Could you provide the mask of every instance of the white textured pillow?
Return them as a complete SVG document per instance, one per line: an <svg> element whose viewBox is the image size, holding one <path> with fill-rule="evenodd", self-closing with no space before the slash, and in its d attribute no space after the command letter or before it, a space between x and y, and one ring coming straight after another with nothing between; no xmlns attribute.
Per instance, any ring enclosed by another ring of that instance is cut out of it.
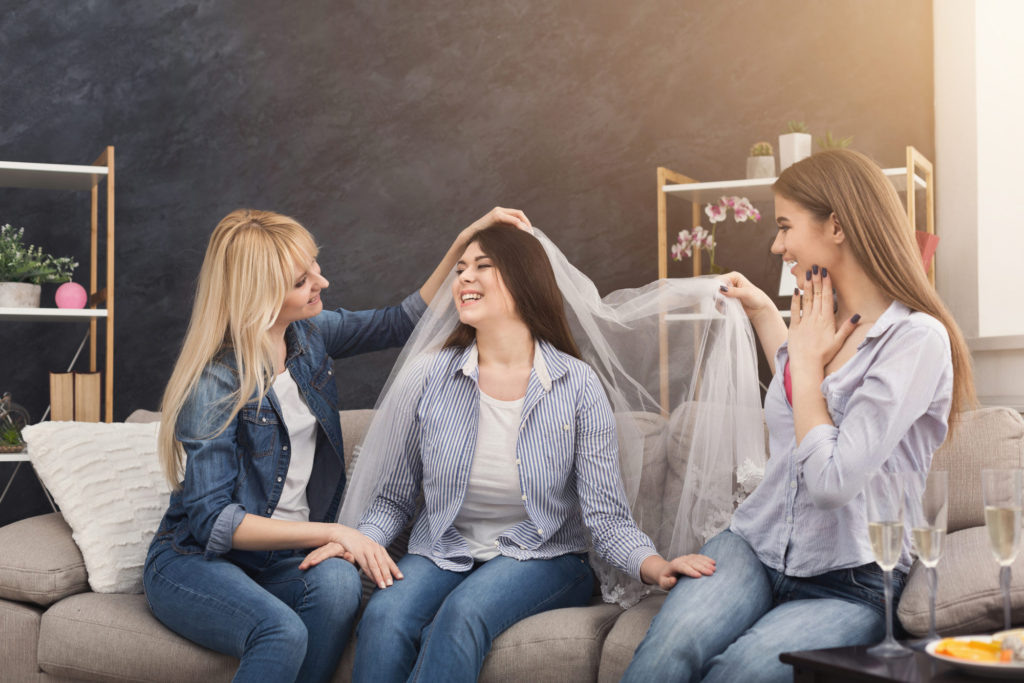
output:
<svg viewBox="0 0 1024 683"><path fill-rule="evenodd" d="M142 570L149 544L168 505L170 492L157 458L157 434L159 423L132 424L116 423L45 422L28 427L23 431L30 459L38 475L59 506L84 559L90 588L97 593L142 593Z"/></svg>

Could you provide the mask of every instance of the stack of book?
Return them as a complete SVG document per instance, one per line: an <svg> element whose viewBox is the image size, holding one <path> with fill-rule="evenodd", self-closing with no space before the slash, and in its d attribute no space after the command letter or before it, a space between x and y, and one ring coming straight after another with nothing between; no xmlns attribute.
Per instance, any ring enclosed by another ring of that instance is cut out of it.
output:
<svg viewBox="0 0 1024 683"><path fill-rule="evenodd" d="M100 422L100 406L101 376L99 372L87 373L50 373L50 421L61 421Z"/></svg>

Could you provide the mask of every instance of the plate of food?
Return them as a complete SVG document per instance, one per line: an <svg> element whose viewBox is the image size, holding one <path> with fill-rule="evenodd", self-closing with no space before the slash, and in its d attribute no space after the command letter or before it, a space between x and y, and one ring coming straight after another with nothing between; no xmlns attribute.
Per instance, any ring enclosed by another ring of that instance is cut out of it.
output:
<svg viewBox="0 0 1024 683"><path fill-rule="evenodd" d="M926 652L934 658L978 675L1001 678L1024 679L1024 629L1015 629L990 635L978 635L943 638L927 644Z"/></svg>

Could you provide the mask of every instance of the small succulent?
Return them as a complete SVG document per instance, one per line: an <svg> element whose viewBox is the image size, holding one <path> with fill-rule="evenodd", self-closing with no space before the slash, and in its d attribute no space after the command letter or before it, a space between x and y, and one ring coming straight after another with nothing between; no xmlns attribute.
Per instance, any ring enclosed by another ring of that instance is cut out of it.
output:
<svg viewBox="0 0 1024 683"><path fill-rule="evenodd" d="M834 138L831 131L828 131L824 137L819 137L816 142L819 148L823 150L838 149L843 149L849 147L853 141L853 136L849 136L844 138Z"/></svg>
<svg viewBox="0 0 1024 683"><path fill-rule="evenodd" d="M809 133L809 130L805 122L801 121L796 121L792 120L788 122L789 133Z"/></svg>
<svg viewBox="0 0 1024 683"><path fill-rule="evenodd" d="M750 149L749 156L754 157L773 156L773 146L768 142L761 141L754 144Z"/></svg>

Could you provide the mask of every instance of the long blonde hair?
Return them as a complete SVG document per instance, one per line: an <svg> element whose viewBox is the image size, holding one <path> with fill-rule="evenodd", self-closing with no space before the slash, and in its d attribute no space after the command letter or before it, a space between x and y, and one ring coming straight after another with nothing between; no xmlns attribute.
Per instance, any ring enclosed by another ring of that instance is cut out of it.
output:
<svg viewBox="0 0 1024 683"><path fill-rule="evenodd" d="M774 184L774 192L797 203L823 221L834 213L857 262L887 296L904 304L912 310L927 313L940 321L946 328L951 346L954 381L950 421L951 431L960 412L976 404L970 353L959 327L926 276L913 232L896 190L877 165L863 154L843 149L817 153L787 168Z"/></svg>
<svg viewBox="0 0 1024 683"><path fill-rule="evenodd" d="M222 352L233 353L238 388L224 399L231 403L226 419L209 437L222 433L251 398L265 396L275 376L274 346L267 331L275 322L297 271L306 269L319 251L310 233L292 218L271 212L238 208L223 218L212 233L199 276L193 310L181 351L163 396L158 452L165 476L175 490L179 488L184 474L185 456L180 443L175 437L175 429L180 412L197 385L206 366Z"/></svg>

